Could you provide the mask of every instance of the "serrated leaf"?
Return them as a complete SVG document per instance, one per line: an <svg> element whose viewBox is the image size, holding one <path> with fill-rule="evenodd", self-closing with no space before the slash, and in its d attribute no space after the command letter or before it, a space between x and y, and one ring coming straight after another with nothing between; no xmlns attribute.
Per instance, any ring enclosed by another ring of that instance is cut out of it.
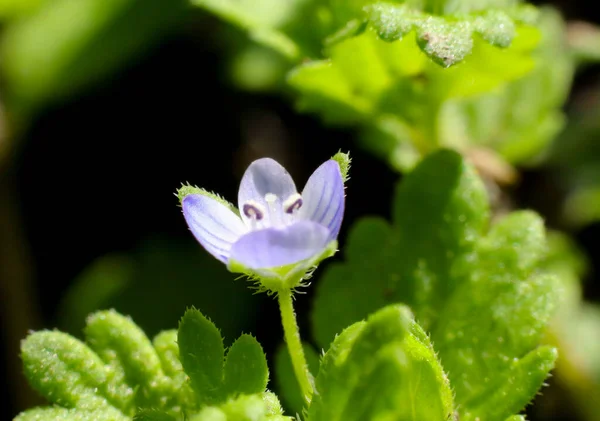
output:
<svg viewBox="0 0 600 421"><path fill-rule="evenodd" d="M158 355L150 341L141 329L129 318L121 315L113 310L94 313L88 319L84 333L90 346L109 368L108 388L111 392L113 399L121 402L122 407L130 411L137 407L143 407L151 405L158 401L158 396L164 394L167 385Z"/></svg>
<svg viewBox="0 0 600 421"><path fill-rule="evenodd" d="M107 373L101 359L86 345L74 337L60 332L40 331L30 335L22 342L21 351L25 374L30 384L50 402L69 408L76 407L88 410L103 409L110 406L107 397Z"/></svg>
<svg viewBox="0 0 600 421"><path fill-rule="evenodd" d="M347 264L332 264L318 282L313 314L313 330L318 343L324 347L344 327L387 304L401 300L411 306L419 323L428 328L432 325L443 303L465 277L460 260L468 260L474 251L475 243L487 222L488 212L485 189L473 171L456 153L442 151L430 156L405 178L397 190L393 214L395 223L391 226L385 220L369 218L357 223L350 233L347 249Z"/></svg>
<svg viewBox="0 0 600 421"><path fill-rule="evenodd" d="M211 406L203 408L198 414L190 417L190 421L292 421L292 418L270 412L269 406L262 395L258 394L252 395L243 395L234 399L230 399L226 402L218 406Z"/></svg>
<svg viewBox="0 0 600 421"><path fill-rule="evenodd" d="M197 310L192 308L186 311L179 324L178 339L181 363L191 382L191 386L195 391L200 402L210 403L224 398L221 389L223 377L224 345L223 340L219 331L214 324Z"/></svg>
<svg viewBox="0 0 600 421"><path fill-rule="evenodd" d="M275 377L277 385L277 390L281 397L289 413L294 414L300 414L302 413L305 402L301 392L300 387L296 378L287 346L283 344L279 346L275 355ZM313 347L307 343L303 343L304 352L309 370L313 374L318 372L319 368L319 356Z"/></svg>
<svg viewBox="0 0 600 421"><path fill-rule="evenodd" d="M313 327L316 340L322 346L346 325L389 303L402 302L411 306L418 321L432 334L432 341L451 382L461 416L470 413L481 419L502 420L520 410L533 397L534 387L509 387L517 376L524 385L541 385L552 365L539 363L537 370L521 361L529 352L535 354L545 328L553 314L560 294L555 278L545 273L542 266L547 250L543 221L532 212L515 212L499 222L485 236L485 230L489 217L485 190L474 171L456 153L441 151L431 155L419 164L399 185L394 203L393 225L379 218L367 218L357 223L350 233L346 254L346 262L332 265L319 281L313 314ZM493 404L496 390L504 390L507 406ZM477 402L479 414L470 412Z"/></svg>
<svg viewBox="0 0 600 421"><path fill-rule="evenodd" d="M480 397L469 403L469 407L462 410L461 420L476 421L481 419L481 414L485 414L485 419L502 421L510 414L522 410L542 386L549 373L554 367L558 354L556 349L548 346L544 346L536 349L516 361L507 375L498 379L496 386L491 390L489 395Z"/></svg>
<svg viewBox="0 0 600 421"><path fill-rule="evenodd" d="M324 420L357 419L434 419L445 419L452 411L452 394L448 383L429 343L422 343L418 337L424 337L422 331L415 336L412 332L414 323L408 308L401 306L389 306L370 316L368 321L353 325L336 338L328 352L324 355L316 382L316 392L309 410L309 419L317 421Z"/></svg>
<svg viewBox="0 0 600 421"><path fill-rule="evenodd" d="M511 16L502 9L488 10L482 13L466 14L450 16L437 16L426 12L422 12L406 4L395 5L387 3L376 3L365 8L370 23L381 38L387 41L395 41L401 39L414 30L417 35L417 42L422 50L437 63L445 67L454 65L462 61L471 53L474 43L475 34L480 35L483 40L497 47L505 48L510 45L515 35L516 24Z"/></svg>
<svg viewBox="0 0 600 421"><path fill-rule="evenodd" d="M269 377L269 372L265 355L260 345L256 339L250 335L244 334L237 339L229 349L225 360L223 385L224 391L228 396L239 394L249 394L262 393L265 389L267 385Z"/></svg>
<svg viewBox="0 0 600 421"><path fill-rule="evenodd" d="M440 132L442 144L451 145L458 143L463 146L480 145L493 149L511 163L528 163L541 152L560 131L565 121L561 109L568 95L574 69L573 57L567 52L565 23L557 12L549 8L542 8L537 28L521 27L511 47L495 54L481 54L475 50L473 55L465 64L474 66L473 78L453 78L447 82L453 91L457 90L462 95L453 95L456 99L445 104L442 111ZM492 92L486 86L489 80L487 75L494 77L494 67L498 73L516 72L519 77L511 78L508 83ZM475 87L481 95L467 97L461 93L469 93ZM576 136L569 134L567 144L571 146ZM531 43L538 46L531 52Z"/></svg>
<svg viewBox="0 0 600 421"><path fill-rule="evenodd" d="M21 413L15 417L13 421L97 421L128 421L132 420L114 408L109 407L93 410L86 410L78 408L70 409L55 407L41 407L31 409Z"/></svg>

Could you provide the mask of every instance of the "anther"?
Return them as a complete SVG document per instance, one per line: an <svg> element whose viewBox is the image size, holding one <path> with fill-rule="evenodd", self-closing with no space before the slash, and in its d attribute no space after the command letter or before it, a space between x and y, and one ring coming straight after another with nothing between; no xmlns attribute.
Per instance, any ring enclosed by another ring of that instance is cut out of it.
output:
<svg viewBox="0 0 600 421"><path fill-rule="evenodd" d="M283 207L286 213L291 214L292 214L299 209L300 209L303 203L301 195L297 193L292 195L284 202Z"/></svg>
<svg viewBox="0 0 600 421"><path fill-rule="evenodd" d="M264 210L261 205L253 201L248 201L243 205L242 210L244 214L249 218L259 221L264 218Z"/></svg>

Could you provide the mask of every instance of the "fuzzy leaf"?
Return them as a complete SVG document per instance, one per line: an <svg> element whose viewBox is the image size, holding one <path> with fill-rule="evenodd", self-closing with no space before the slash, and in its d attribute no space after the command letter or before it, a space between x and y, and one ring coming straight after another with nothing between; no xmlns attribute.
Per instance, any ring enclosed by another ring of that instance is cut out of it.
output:
<svg viewBox="0 0 600 421"><path fill-rule="evenodd" d="M227 395L263 393L267 385L269 376L266 358L261 346L255 338L250 335L244 334L238 338L228 350L224 368L224 390Z"/></svg>
<svg viewBox="0 0 600 421"><path fill-rule="evenodd" d="M25 374L31 385L50 402L69 408L77 407L88 410L94 410L108 407L109 403L106 397L108 382L107 373L101 359L86 345L74 337L60 332L46 331L40 331L30 335L22 342L21 351Z"/></svg>
<svg viewBox="0 0 600 421"><path fill-rule="evenodd" d="M192 308L187 310L180 322L178 333L178 340L181 362L185 371L191 380L191 385L200 401L208 402L217 401L223 398L220 388L223 380L223 372L224 350L223 340L219 331L214 324L197 310Z"/></svg>
<svg viewBox="0 0 600 421"><path fill-rule="evenodd" d="M156 410L143 410L136 414L133 421L177 421L177 419L167 413Z"/></svg>
<svg viewBox="0 0 600 421"><path fill-rule="evenodd" d="M464 278L461 260L468 260L474 252L475 244L487 220L488 214L485 189L471 168L456 153L441 151L429 157L398 186L393 214L396 222L392 227L382 219L368 218L358 222L350 233L347 249L347 263L331 265L318 283L313 315L313 327L318 344L324 348L343 327L363 318L376 309L401 300L411 306L419 323L428 328L432 325L442 304Z"/></svg>
<svg viewBox="0 0 600 421"><path fill-rule="evenodd" d="M151 406L164 392L166 381L159 358L150 341L141 329L129 318L110 310L95 313L88 318L87 325L84 331L87 342L109 368L108 389L113 394L112 399L122 401L122 406L131 410L137 407Z"/></svg>
<svg viewBox="0 0 600 421"><path fill-rule="evenodd" d="M69 409L58 407L41 407L28 410L19 414L13 421L101 421L131 421L131 418L124 415L113 407L106 407L101 409L91 410L87 410L76 408Z"/></svg>
<svg viewBox="0 0 600 421"><path fill-rule="evenodd" d="M313 315L313 329L318 344L323 347L345 326L388 304L402 302L411 306L419 323L432 334L432 341L453 387L460 416L502 421L520 410L532 398L554 364L554 350L536 349L556 306L560 292L555 278L545 273L542 266L547 249L543 223L533 212L516 212L504 218L485 235L489 217L485 189L472 168L458 154L442 150L431 155L415 168L399 185L394 203L392 224L378 218L364 218L351 231L346 249L346 262L330 266L318 283ZM498 404L497 391L501 391L506 403ZM422 342L428 337L423 333ZM523 387L510 386L518 383Z"/></svg>
<svg viewBox="0 0 600 421"><path fill-rule="evenodd" d="M400 306L389 306L370 316L367 321L352 326L338 336L323 359L316 383L316 392L309 410L309 419L314 420L413 419L446 419L453 411L452 394L447 380L425 335L416 324L407 308Z"/></svg>

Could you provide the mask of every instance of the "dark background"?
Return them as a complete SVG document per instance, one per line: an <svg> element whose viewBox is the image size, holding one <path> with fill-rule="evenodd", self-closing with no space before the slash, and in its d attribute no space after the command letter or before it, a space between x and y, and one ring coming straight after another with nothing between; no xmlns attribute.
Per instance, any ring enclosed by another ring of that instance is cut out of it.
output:
<svg viewBox="0 0 600 421"><path fill-rule="evenodd" d="M289 98L242 92L229 85L219 42L211 35L220 22L198 13L188 24L165 39L149 54L78 97L46 109L37 117L21 143L10 179L27 246L37 302L32 304L38 315L31 329L56 327L59 302L72 281L97 258L111 252L129 252L148 239L159 238L186 244L194 241L188 231L173 193L185 181L214 190L235 202L239 179L248 163L261 156L273 156L289 169L300 188L316 167L340 149L352 151L353 163L347 194L347 210L340 238L343 246L347 229L356 218L368 214L388 215L392 188L399 177L381 162L356 147L352 132L324 127L317 118L296 113ZM561 191L552 181L561 175L547 170L525 170L520 184L512 191L518 207L533 207L553 225L553 214L545 197L560 197ZM281 339L276 303L269 298L261 300L256 314L248 316L253 325L249 327L271 356ZM585 283L586 298L600 299L600 284L594 270L600 255L600 226L596 224L573 233L592 261L592 271ZM595 2L580 0L552 2L569 18L600 23L600 12ZM591 66L577 75L571 99L567 105L569 112L580 92L593 88L598 81L598 67ZM23 407L15 400L16 386L9 381L5 392L0 394L0 419L10 419ZM15 354L19 349L0 347L0 378L14 370L6 353ZM301 330L309 333L306 317L312 290L298 299ZM575 420L569 407L564 405L555 415L555 420ZM176 327L177 319L165 321L166 326ZM196 304L191 297L187 305ZM197 246L198 254L205 253Z"/></svg>

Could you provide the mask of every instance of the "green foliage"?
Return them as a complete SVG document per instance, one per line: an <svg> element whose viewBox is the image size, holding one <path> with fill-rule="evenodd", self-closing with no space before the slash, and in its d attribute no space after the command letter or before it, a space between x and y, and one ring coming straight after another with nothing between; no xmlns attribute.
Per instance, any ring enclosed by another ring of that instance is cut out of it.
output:
<svg viewBox="0 0 600 421"><path fill-rule="evenodd" d="M416 33L412 30L402 39L391 43L380 40L374 32L367 30L360 35L346 39L328 48L329 59L303 63L289 73L288 82L299 94L297 105L301 111L317 112L330 124L359 126L362 144L400 169L409 169L423 155L440 146L448 146L464 150L477 143L477 139L462 142L460 131L446 126L468 117L468 113L447 117L446 110L454 101L462 101L501 88L512 81L520 79L534 68L535 63L530 53L540 36L534 27L517 27L514 41L510 47L502 50L490 45L479 37L474 38L471 55L461 64L448 69L443 69L429 61L416 44Z"/></svg>
<svg viewBox="0 0 600 421"><path fill-rule="evenodd" d="M159 0L58 0L42 2L23 19L14 19L5 29L0 49L3 76L9 90L6 94L19 111L28 111L44 103L64 97L104 77L128 60L141 53L158 40L180 17L186 3L182 0L166 2Z"/></svg>
<svg viewBox="0 0 600 421"><path fill-rule="evenodd" d="M447 379L443 372L427 337L413 320L409 310L401 306L389 306L370 316L368 320L351 326L339 335L323 358L315 386L317 391L308 412L309 419L314 421L327 420L407 419L415 420L424 419L448 420L453 412L452 393Z"/></svg>
<svg viewBox="0 0 600 421"><path fill-rule="evenodd" d="M351 232L346 250L346 262L330 266L318 284L313 316L313 331L318 344L325 347L346 326L391 303L402 302L411 306L420 325L430 332L437 353L450 380L461 419L503 420L522 409L536 393L554 364L557 352L551 347L536 348L553 313L560 293L556 279L541 270L547 247L542 221L533 212L516 212L506 217L486 232L489 217L485 189L471 167L458 155L449 151L440 151L429 156L399 184L394 202L392 225L379 218L366 218L358 222Z"/></svg>
<svg viewBox="0 0 600 421"><path fill-rule="evenodd" d="M256 407L256 400L261 401L259 413L265 415L251 420L276 420L275 415L282 415L277 397L265 391L268 378L268 368L262 349L253 337L244 334L230 347L225 364L223 340L217 328L197 310L188 310L182 320L179 331L163 331L151 342L132 320L111 310L91 314L84 331L86 343L59 331L44 331L32 333L22 343L22 356L25 374L33 387L55 407L35 408L20 414L16 419L20 421L50 419L70 421L105 420L125 421L131 419L152 421L177 420L197 413L201 406L208 402L223 404L227 408L246 408ZM244 420L247 418L232 416L231 420ZM238 395L245 396L235 404Z"/></svg>
<svg viewBox="0 0 600 421"><path fill-rule="evenodd" d="M543 8L537 21L541 36L540 42L532 55L535 65L530 73L508 84L493 92L470 98L458 98L444 104L441 114L440 133L443 144L468 145L480 145L495 150L508 161L514 163L528 163L538 156L563 128L565 121L561 108L567 97L572 80L574 69L574 62L567 49L565 24L558 13L552 9Z"/></svg>
<svg viewBox="0 0 600 421"><path fill-rule="evenodd" d="M264 392L268 381L268 368L265 356L260 345L252 336L243 335L230 347L226 357L222 339L219 331L213 323L195 309L187 310L180 323L177 341L180 349L180 357L184 369L190 378L192 387L195 391L199 402L212 404L222 402L229 397L239 394L252 394Z"/></svg>
<svg viewBox="0 0 600 421"><path fill-rule="evenodd" d="M417 43L423 51L438 64L447 67L457 64L472 52L475 34L479 35L485 41L495 46L503 48L509 47L516 34L516 23L507 11L491 9L481 13L453 16L432 16L428 13L419 11L405 4L395 5L384 3L376 3L366 8L369 22L380 37L387 41L395 41L403 38L408 34L415 30Z"/></svg>
<svg viewBox="0 0 600 421"><path fill-rule="evenodd" d="M224 367L224 373L223 386L225 393L229 396L237 394L249 394L258 393L264 391L268 382L268 368L264 353L260 345L255 338L247 334L244 334L234 342L228 351Z"/></svg>
<svg viewBox="0 0 600 421"><path fill-rule="evenodd" d="M235 399L231 399L219 406L210 406L203 409L196 415L192 416L189 421L291 421L293 418L283 416L279 407L273 408L265 397L260 395L245 395Z"/></svg>
<svg viewBox="0 0 600 421"><path fill-rule="evenodd" d="M369 0L310 2L295 1L286 3L286 7L272 7L272 0L218 2L199 0L198 4L240 27L248 29L251 34L262 28L286 37L296 48L293 54L269 41L270 36L252 38L266 47L252 45L242 48L239 41L231 46L242 49L234 63L248 63L250 72L243 76L238 66L235 73L239 82L250 89L283 89L283 83L274 81L288 70L286 81L297 93L296 104L301 111L317 113L329 124L357 127L362 145L401 171L410 170L423 156L440 147L448 147L467 153L480 147L489 148L509 163L529 162L540 154L564 124L561 108L572 80L573 58L567 47L564 25L556 12L546 8L540 10L519 1L399 1L377 2ZM288 57L287 64L273 56L269 59L264 49L270 47Z"/></svg>

